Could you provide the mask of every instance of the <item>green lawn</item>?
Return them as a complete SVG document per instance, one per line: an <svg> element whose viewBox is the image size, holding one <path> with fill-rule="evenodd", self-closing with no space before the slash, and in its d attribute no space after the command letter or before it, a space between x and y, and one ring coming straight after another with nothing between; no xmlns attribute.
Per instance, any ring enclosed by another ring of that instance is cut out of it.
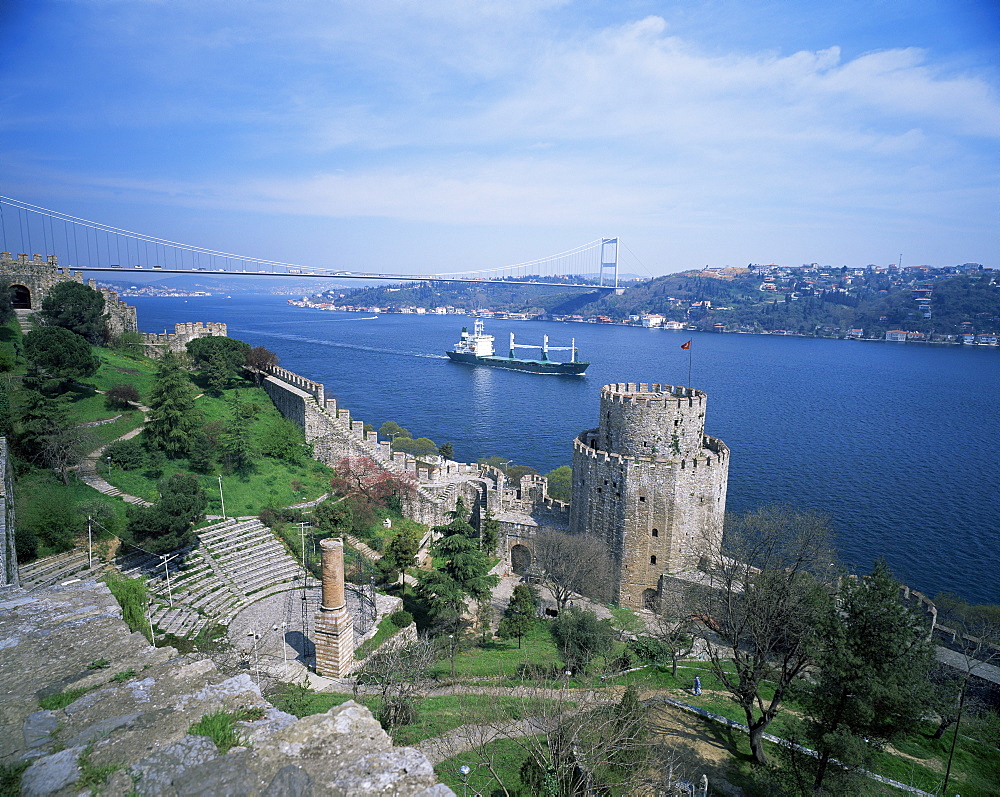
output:
<svg viewBox="0 0 1000 797"><path fill-rule="evenodd" d="M227 517L256 515L264 507L281 507L316 498L328 490L331 472L328 467L304 455L297 464L262 456L256 459L253 472L247 474L225 473L219 465L214 473L197 475L209 498L208 514L221 515L223 499ZM102 464L101 473L113 484L127 493L153 501L158 497L157 481L175 473L192 471L186 457L165 461L161 475L144 468L128 471L112 467L110 477L107 476L107 466ZM239 392L242 398L256 405L258 409L253 426L254 433L259 437L269 424L280 419L280 415L262 389L242 382ZM206 423L228 420L231 406L224 393L222 398L204 394L198 398L196 404ZM222 474L222 499L218 476Z"/></svg>
<svg viewBox="0 0 1000 797"><path fill-rule="evenodd" d="M497 778L503 784L511 795L534 797L522 786L519 774L520 768L529 755L523 746L527 740L515 740L506 739L496 741L484 746L482 754L472 751L444 760L434 767L435 772L441 782L449 786L458 794L492 794L494 789L498 789ZM470 768L469 776L463 776L459 768L464 765Z"/></svg>
<svg viewBox="0 0 1000 797"><path fill-rule="evenodd" d="M545 624L539 621L521 641L520 650L516 639L488 641L485 645L472 645L468 639L456 646L455 661L455 675L457 679L490 677L503 679L516 678L524 664L533 664L545 667L558 665L561 660ZM432 673L434 677L451 678L451 662L447 657L436 664Z"/></svg>
<svg viewBox="0 0 1000 797"><path fill-rule="evenodd" d="M100 358L102 365L94 376L79 381L100 390L105 391L116 385L130 384L135 386L144 402L148 399L157 368L157 362L148 358L128 354L111 349L94 347L93 351Z"/></svg>

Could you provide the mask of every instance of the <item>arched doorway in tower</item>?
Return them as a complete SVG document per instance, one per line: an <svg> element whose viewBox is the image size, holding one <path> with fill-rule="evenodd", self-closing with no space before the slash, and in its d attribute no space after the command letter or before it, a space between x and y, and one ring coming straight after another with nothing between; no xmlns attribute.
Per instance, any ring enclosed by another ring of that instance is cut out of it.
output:
<svg viewBox="0 0 1000 797"><path fill-rule="evenodd" d="M660 600L658 591L653 589L645 589L642 596L644 608L651 611L655 611L659 606L659 600Z"/></svg>
<svg viewBox="0 0 1000 797"><path fill-rule="evenodd" d="M11 305L15 309L31 309L31 298L30 291L26 286L19 284L10 284Z"/></svg>
<svg viewBox="0 0 1000 797"><path fill-rule="evenodd" d="M532 562L532 558L531 551L524 545L516 544L511 549L511 565L514 572L522 576L526 574L530 567Z"/></svg>

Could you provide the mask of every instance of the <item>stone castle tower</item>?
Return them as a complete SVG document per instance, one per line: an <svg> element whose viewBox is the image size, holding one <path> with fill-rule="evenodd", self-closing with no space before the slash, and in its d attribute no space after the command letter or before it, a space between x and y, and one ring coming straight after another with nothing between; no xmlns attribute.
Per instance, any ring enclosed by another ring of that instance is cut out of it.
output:
<svg viewBox="0 0 1000 797"><path fill-rule="evenodd" d="M705 393L691 388L655 384L618 383L602 387L599 427L580 434L573 443L573 493L570 508L570 532L601 536L617 566L616 600L619 604L635 608L647 608L660 592L660 576L698 568L705 553L721 541L726 500L729 450L722 441L703 434L707 401Z"/></svg>
<svg viewBox="0 0 1000 797"><path fill-rule="evenodd" d="M41 309L43 299L56 284L65 281L73 281L84 284L83 272L59 266L56 255L50 255L44 259L37 253L30 260L27 254L21 253L15 258L7 251L0 254L0 282L11 290L14 309L37 311ZM108 330L112 335L138 331L136 309L118 298L117 294L106 289L98 289L94 279L88 279L85 284L104 295Z"/></svg>

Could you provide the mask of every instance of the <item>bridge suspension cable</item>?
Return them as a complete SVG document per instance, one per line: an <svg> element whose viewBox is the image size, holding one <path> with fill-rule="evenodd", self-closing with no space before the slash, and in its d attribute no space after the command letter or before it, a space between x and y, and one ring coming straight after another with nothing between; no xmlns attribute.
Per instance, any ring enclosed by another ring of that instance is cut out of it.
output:
<svg viewBox="0 0 1000 797"><path fill-rule="evenodd" d="M309 265L249 256L179 242L105 224L0 195L0 234L3 251L54 254L62 265L78 269L103 270L122 268L154 268L172 271L223 271L232 273L271 274L377 279L466 281L509 280L563 276L600 276L600 284L604 286L604 271L613 266L614 280L613 285L617 286L617 239L599 239L557 254L502 267L427 275L405 274L378 274L367 272L333 270L337 267ZM607 262L606 252L612 243L614 252L613 262Z"/></svg>

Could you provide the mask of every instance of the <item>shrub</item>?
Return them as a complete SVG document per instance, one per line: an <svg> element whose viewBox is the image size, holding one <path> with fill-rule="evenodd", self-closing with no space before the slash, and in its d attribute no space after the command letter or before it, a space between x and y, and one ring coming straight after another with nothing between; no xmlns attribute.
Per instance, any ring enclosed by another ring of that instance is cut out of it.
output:
<svg viewBox="0 0 1000 797"><path fill-rule="evenodd" d="M140 396L136 387L131 384L122 384L113 386L107 390L105 398L108 405L113 408L124 409L130 408L132 404L140 402Z"/></svg>
<svg viewBox="0 0 1000 797"><path fill-rule="evenodd" d="M388 618L393 625L401 629L410 626L413 622L413 617L411 613L405 610L401 609L390 614Z"/></svg>
<svg viewBox="0 0 1000 797"><path fill-rule="evenodd" d="M134 470L142 467L146 460L145 452L143 446L135 439L115 441L104 449L103 456L106 460L110 457L111 467L117 466L125 470Z"/></svg>

